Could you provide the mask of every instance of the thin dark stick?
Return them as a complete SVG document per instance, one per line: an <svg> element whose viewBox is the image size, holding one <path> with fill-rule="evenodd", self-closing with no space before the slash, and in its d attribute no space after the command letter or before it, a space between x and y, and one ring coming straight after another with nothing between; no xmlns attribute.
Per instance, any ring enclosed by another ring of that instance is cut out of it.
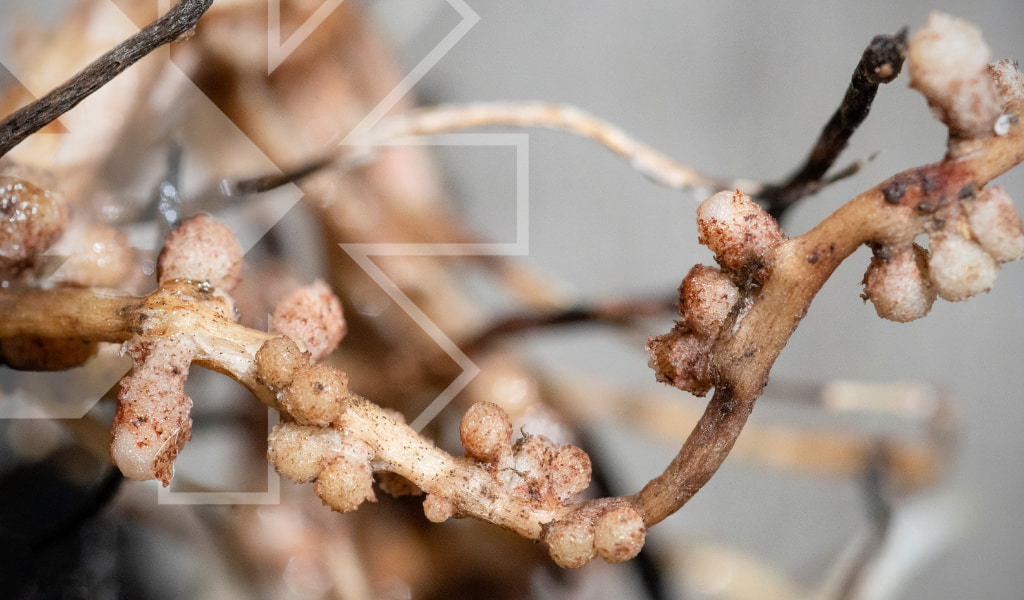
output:
<svg viewBox="0 0 1024 600"><path fill-rule="evenodd" d="M906 55L907 39L907 28L903 27L896 35L877 35L865 50L855 70L843 101L823 130L803 167L783 183L768 185L757 197L771 215L778 218L793 204L801 198L814 192L822 186L822 179L848 143L854 132L867 116L880 84L890 82L899 75Z"/></svg>
<svg viewBox="0 0 1024 600"><path fill-rule="evenodd" d="M576 325L596 325L622 328L637 326L642 319L662 318L678 311L678 294L671 297L642 297L613 301L600 301L589 304L579 304L562 310L542 311L525 311L500 317L471 336L458 341L459 348L469 356L475 356L513 335L549 330L556 327ZM447 357L434 359L410 355L407 361L396 370L406 372L420 372L424 381L441 382L451 382L453 364Z"/></svg>
<svg viewBox="0 0 1024 600"><path fill-rule="evenodd" d="M486 347L495 341L507 336L532 330L579 323L596 323L619 326L624 326L636 323L638 319L662 316L677 310L678 297L666 298L639 298L621 301L579 305L560 311L545 313L531 312L506 316L492 324L473 338L460 343L464 351L470 354Z"/></svg>
<svg viewBox="0 0 1024 600"><path fill-rule="evenodd" d="M0 123L0 158L30 135L60 117L140 59L162 45L172 42L188 31L194 28L199 18L211 5L214 0L182 0L161 17L96 60L70 79L41 98L11 114Z"/></svg>
<svg viewBox="0 0 1024 600"><path fill-rule="evenodd" d="M836 600L846 600L854 597L887 539L894 512L894 495L893 484L885 446L881 444L877 449L874 458L869 462L864 479L865 502L871 526L870 536L858 554L853 564L842 581Z"/></svg>
<svg viewBox="0 0 1024 600"><path fill-rule="evenodd" d="M288 172L261 176L247 179L233 181L227 180L222 181L219 187L219 191L223 196L230 197L253 195L269 191L288 184L297 182L331 165L337 160L337 156L327 156L314 159Z"/></svg>

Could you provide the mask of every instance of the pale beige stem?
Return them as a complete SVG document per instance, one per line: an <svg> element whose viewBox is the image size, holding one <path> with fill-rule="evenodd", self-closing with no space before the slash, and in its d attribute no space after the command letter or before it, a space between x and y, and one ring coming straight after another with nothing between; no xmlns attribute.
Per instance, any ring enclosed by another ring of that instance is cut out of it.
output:
<svg viewBox="0 0 1024 600"><path fill-rule="evenodd" d="M763 184L751 180L718 178L701 172L680 163L638 140L619 128L574 106L561 104L521 102L497 102L489 103L451 104L416 110L384 120L370 131L350 141L352 145L376 145L395 141L407 137L436 135L486 126L507 126L525 128L545 128L565 131L596 141L615 153L627 159L632 167L659 184L671 188L705 192L723 189L739 188L749 194L756 194L763 188Z"/></svg>

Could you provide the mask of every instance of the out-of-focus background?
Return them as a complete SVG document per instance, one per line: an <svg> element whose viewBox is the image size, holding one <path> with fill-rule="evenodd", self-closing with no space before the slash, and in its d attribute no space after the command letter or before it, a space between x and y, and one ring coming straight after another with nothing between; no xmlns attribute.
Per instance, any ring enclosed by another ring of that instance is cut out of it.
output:
<svg viewBox="0 0 1024 600"><path fill-rule="evenodd" d="M715 174L775 182L798 166L842 97L861 52L874 35L923 26L930 10L942 10L977 23L997 58L1024 56L1024 4L1016 1L755 3L743 2L487 2L466 0L465 6L480 19L426 72L413 91L421 104L508 100L537 100L573 104L607 120L681 162ZM951 394L959 423L949 476L932 489L899 499L893 539L915 567L897 578L899 597L910 599L1015 598L1024 593L1024 471L1018 458L1024 453L1024 335L1024 264L1006 264L992 292L959 304L938 301L929 317L907 325L882 321L860 297L860 282L871 254L862 249L842 266L820 294L772 372L773 384L845 382L935 384ZM593 142L550 131L529 131L529 254L517 260L539 267L578 301L672 293L692 264L711 262L710 252L697 245L693 212L702 198L658 187ZM742 549L811 588L820 583L846 546L867 524L861 481L778 470L745 458L728 463L686 507L649 532L648 545L667 556L688 545ZM835 184L794 208L783 225L789 234L801 234L857 193L906 168L939 160L945 150L945 128L931 117L921 95L907 88L906 74L880 89L871 113L838 164L877 155L857 176ZM436 150L456 207L486 241L511 242L516 239L517 157L512 147L448 146ZM624 389L658 390L640 339L615 337L602 330L585 329L534 336L524 343L528 357L551 373L584 373ZM380 0L367 3L383 37L398 50L407 70L419 65L465 18L450 0ZM679 445L606 422L594 432L615 484L624 491L636 491L669 463ZM680 595L714 598L730 574L696 583L669 580ZM1024 169L997 180L1024 207ZM752 424L786 415L767 397L753 414ZM17 6L53 18L65 2ZM830 417L818 415L808 427L821 427Z"/></svg>
<svg viewBox="0 0 1024 600"><path fill-rule="evenodd" d="M525 99L572 103L604 118L688 165L720 174L775 180L794 170L841 99L862 50L875 34L920 29L933 9L969 19L981 29L996 58L1024 58L1020 34L1024 4L1007 2L823 2L819 3L673 2L564 2L468 3L480 16L480 21L426 77L417 91L425 102ZM1024 590L1024 520L1018 510L1024 500L1023 436L1024 416L1024 266L1007 264L991 293L957 304L938 301L929 317L907 325L882 321L860 297L860 282L870 256L865 248L845 263L822 291L773 369L773 381L933 382L949 388L961 422L950 476L940 490L950 519L964 519L963 536L928 562L905 591L904 598L1018 597ZM631 291L672 290L693 263L710 263L709 253L695 242L694 209L700 199L654 186L596 144L556 133L530 133L530 260L569 285L584 299ZM855 484L774 473L748 478L759 467L732 460L689 505L650 533L653 544L702 538L734 542L758 551L812 580L825 566L823 557L860 519L860 496ZM846 200L902 169L939 160L944 151L945 128L930 116L922 96L907 87L906 73L879 91L872 112L838 163L879 154L860 174L800 203L784 224L790 235L805 232ZM510 153L471 148L450 152L447 164L461 203L493 240L514 238L512 160ZM582 334L537 350L570 361L573 367L640 385L651 380L642 353ZM664 466L677 449L625 435L615 449L644 449L643 458L623 459L619 473L635 490ZM420 7L430 18L415 21L403 45L410 61L422 56L458 19L445 1ZM1024 172L1020 169L998 180L1021 207L1024 200ZM407 8L398 0L380 3L397 19Z"/></svg>

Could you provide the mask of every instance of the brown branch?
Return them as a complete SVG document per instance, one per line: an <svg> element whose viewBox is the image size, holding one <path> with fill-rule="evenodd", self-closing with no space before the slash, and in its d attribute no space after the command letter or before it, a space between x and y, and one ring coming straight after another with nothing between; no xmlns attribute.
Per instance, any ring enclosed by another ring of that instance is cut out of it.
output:
<svg viewBox="0 0 1024 600"><path fill-rule="evenodd" d="M903 490L919 490L935 483L948 467L954 428L950 399L930 386L913 384L882 384L838 382L823 386L806 384L785 385L783 391L773 381L765 391L772 403L795 402L831 416L852 412L900 418L907 425L893 432L822 426L809 430L803 425L791 425L768 422L748 423L732 451L732 456L761 465L816 474L854 478L860 476L871 462L878 459L879 443L883 445L890 475ZM612 422L636 429L665 442L678 440L680 432L692 430L705 409L688 399L681 399L675 390L642 391L634 388L615 388L606 381L586 377L560 374L543 380L545 399L571 422Z"/></svg>
<svg viewBox="0 0 1024 600"><path fill-rule="evenodd" d="M1018 118L1004 135L993 135L981 140L968 141L977 151L952 159L900 173L850 201L806 234L785 241L774 250L765 267L771 272L761 286L751 291L752 303L747 313L735 323L735 329L718 340L711 350L716 391L704 414L674 460L663 474L649 483L634 497L649 527L675 512L712 477L732 448L762 390L774 362L810 306L811 301L837 267L861 245L902 242L910 243L917 235L942 229L947 219L959 215L959 202L1024 160L1024 129Z"/></svg>
<svg viewBox="0 0 1024 600"><path fill-rule="evenodd" d="M197 21L211 5L214 0L182 0L164 15L96 60L64 83L37 100L13 113L0 122L0 158L29 136L61 116L136 62L160 46L174 41L195 27Z"/></svg>

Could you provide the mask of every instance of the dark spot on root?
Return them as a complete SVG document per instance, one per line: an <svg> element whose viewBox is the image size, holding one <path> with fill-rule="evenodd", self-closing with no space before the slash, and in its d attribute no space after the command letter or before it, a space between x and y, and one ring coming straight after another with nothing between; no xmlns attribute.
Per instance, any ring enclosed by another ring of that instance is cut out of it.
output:
<svg viewBox="0 0 1024 600"><path fill-rule="evenodd" d="M318 393L322 392L325 388L324 384L323 383L318 381L314 384L313 389Z"/></svg>
<svg viewBox="0 0 1024 600"><path fill-rule="evenodd" d="M820 255L819 251L816 247L810 254L807 258L807 262L810 264L816 264L820 259Z"/></svg>
<svg viewBox="0 0 1024 600"><path fill-rule="evenodd" d="M906 191L906 184L897 180L890 183L882 190L883 196L886 202L890 204L897 205L899 204Z"/></svg>

